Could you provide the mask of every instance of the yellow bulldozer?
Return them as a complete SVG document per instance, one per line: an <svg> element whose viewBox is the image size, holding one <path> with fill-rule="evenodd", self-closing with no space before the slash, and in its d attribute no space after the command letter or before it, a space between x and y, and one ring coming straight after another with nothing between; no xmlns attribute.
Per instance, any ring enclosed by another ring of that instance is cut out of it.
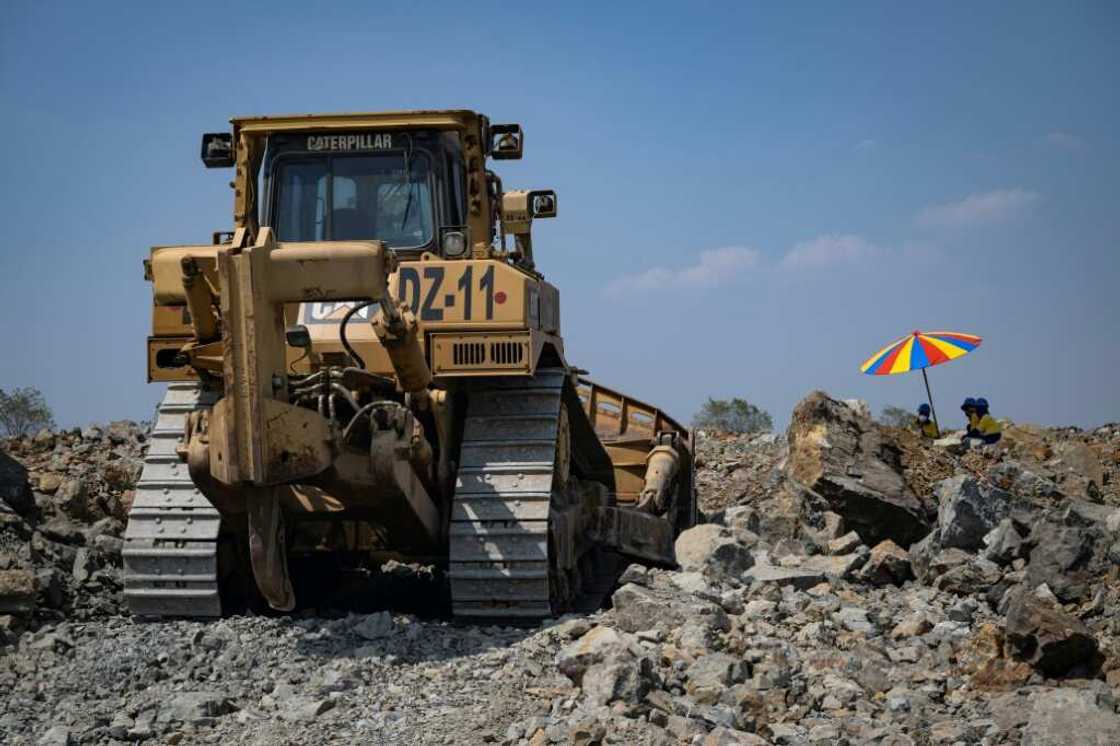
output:
<svg viewBox="0 0 1120 746"><path fill-rule="evenodd" d="M234 168L234 230L214 233L211 244L154 247L143 267L153 287L152 332L148 342L148 381L167 383L130 513L124 547L124 593L133 614L142 617L213 617L255 604L292 611L301 592L288 563L316 555L338 557L338 567L374 567L388 557L444 567L454 616L467 619L545 618L576 607L603 590L605 568L628 560L673 567L673 539L697 520L691 433L660 410L589 381L566 358L560 328L559 292L537 269L531 237L532 221L557 215L557 196L552 190L506 191L488 163L522 157L524 133L518 124L495 124L479 113L459 110L235 118L230 132L204 134L201 155L207 168Z"/></svg>

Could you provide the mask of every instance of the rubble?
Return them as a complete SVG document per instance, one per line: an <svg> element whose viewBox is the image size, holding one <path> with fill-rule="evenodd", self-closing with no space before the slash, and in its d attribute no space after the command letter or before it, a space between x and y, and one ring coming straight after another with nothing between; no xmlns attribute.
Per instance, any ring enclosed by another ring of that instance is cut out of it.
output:
<svg viewBox="0 0 1120 746"><path fill-rule="evenodd" d="M120 423L5 442L0 460L0 691L0 731L10 743L382 743L609 744L1116 743L1120 737L1120 493L1120 426L1088 432L1007 425L1003 444L952 453L902 431L882 427L845 402L815 392L799 406L787 435L701 435L697 445L697 485L708 522L678 537L679 570L628 568L605 610L520 627L458 625L438 615L402 615L398 591L383 600L389 608L349 614L311 610L285 617L243 616L204 622L135 623L123 614L119 581L121 523L144 444L143 427Z"/></svg>
<svg viewBox="0 0 1120 746"><path fill-rule="evenodd" d="M0 441L0 492L20 505L19 511L4 521L0 515L0 571L23 572L33 575L37 589L33 611L23 619L27 627L63 619L90 619L124 612L119 571L124 521L146 442L146 425L121 420L109 427L55 432L43 430L32 437Z"/></svg>

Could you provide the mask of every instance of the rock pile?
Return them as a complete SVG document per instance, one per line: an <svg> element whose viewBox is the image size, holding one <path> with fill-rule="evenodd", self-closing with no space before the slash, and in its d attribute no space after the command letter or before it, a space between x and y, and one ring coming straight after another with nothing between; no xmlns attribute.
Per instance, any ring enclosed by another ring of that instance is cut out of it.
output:
<svg viewBox="0 0 1120 746"><path fill-rule="evenodd" d="M759 500L771 492L780 477L779 469L788 451L785 437L771 432L744 436L702 431L697 433L698 440L696 482L702 500L701 507L708 512L714 512L732 505Z"/></svg>
<svg viewBox="0 0 1120 746"><path fill-rule="evenodd" d="M1067 610L1044 592L1021 584L1008 591L1005 612L992 605L986 588L946 590L905 580L906 552L892 542L839 555L800 553L787 538L781 562L768 564L777 549L764 539L734 529L700 526L682 535L693 569L676 572L630 568L613 597L613 607L594 624L567 625L575 639L556 654L556 667L579 693L556 698L548 716L513 725L506 736L511 743L789 744L800 743L1111 743L1120 726L1114 705L1120 682L1114 671L1101 681L1102 644L1115 652L1120 629L1114 610L1120 602L1120 585L1112 582L1090 606ZM757 561L744 570L742 557L728 550L728 534L738 536ZM1061 702L1073 702L1087 717L1077 723L1061 716ZM1059 721L1069 739L1052 741ZM833 546L851 550L847 540Z"/></svg>
<svg viewBox="0 0 1120 746"><path fill-rule="evenodd" d="M120 421L108 425L61 432L43 431L32 437L0 442L0 643L12 640L21 630L50 621L89 618L122 612L119 572L123 532L133 487L141 472L146 428L134 422Z"/></svg>
<svg viewBox="0 0 1120 746"><path fill-rule="evenodd" d="M678 571L629 567L604 612L553 620L532 628L461 626L392 612L138 624L120 615L118 562L111 551L128 497L128 464L139 465L143 430L115 442L107 429L20 441L0 464L0 620L8 647L0 650L0 730L11 743L299 743L704 744L1120 744L1120 497L1117 493L1120 427L1090 433L1012 426L999 447L950 452L873 423L861 408L817 392L798 405L788 436L701 437L697 477L707 521L677 538ZM54 577L58 595L51 599L42 581Z"/></svg>
<svg viewBox="0 0 1120 746"><path fill-rule="evenodd" d="M1092 461L1120 456L1116 428L1103 428L1089 438L1079 433L1010 427L1006 445L952 453L875 424L860 408L815 391L796 407L785 444L772 438L701 436L702 498L712 524L691 529L678 539L681 572L630 569L602 620L557 655L557 665L581 694L556 703L548 718L514 726L509 742L548 743L758 744L767 743L1114 743L1120 728L1115 701L1120 693L1120 506L1112 469ZM1084 481L1055 454L1071 454L1095 476ZM1085 717L1066 717L1066 705Z"/></svg>

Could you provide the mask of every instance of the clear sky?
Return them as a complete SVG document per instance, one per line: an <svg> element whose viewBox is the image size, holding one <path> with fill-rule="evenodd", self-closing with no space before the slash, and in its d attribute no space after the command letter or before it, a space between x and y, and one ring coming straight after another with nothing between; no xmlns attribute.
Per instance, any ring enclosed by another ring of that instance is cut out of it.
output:
<svg viewBox="0 0 1120 746"><path fill-rule="evenodd" d="M913 408L924 398L920 374L873 379L857 372L865 356L911 329L953 329L984 336L980 350L929 372L936 402L952 424L964 395L986 395L995 415L1050 424L1092 425L1120 419L1120 188L1120 3L541 3L72 3L7 1L0 9L0 125L6 166L0 179L3 231L0 266L0 388L38 385L64 424L148 416L161 388L145 384L145 345L151 302L140 264L151 244L204 242L231 223L230 171L205 171L199 160L199 134L226 128L231 115L420 108L471 108L526 127L526 160L497 165L507 187L557 189L560 217L537 225L535 247L540 268L560 287L568 357L603 382L689 418L706 396L743 396L771 411L780 426L810 389Z"/></svg>

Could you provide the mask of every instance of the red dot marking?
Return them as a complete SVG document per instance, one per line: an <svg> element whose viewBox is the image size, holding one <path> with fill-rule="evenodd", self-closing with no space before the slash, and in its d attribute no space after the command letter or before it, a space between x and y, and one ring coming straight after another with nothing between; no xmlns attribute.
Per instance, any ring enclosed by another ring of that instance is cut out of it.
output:
<svg viewBox="0 0 1120 746"><path fill-rule="evenodd" d="M494 299L497 304L502 304L506 301L507 297L506 293L503 291L499 291L494 295Z"/></svg>

